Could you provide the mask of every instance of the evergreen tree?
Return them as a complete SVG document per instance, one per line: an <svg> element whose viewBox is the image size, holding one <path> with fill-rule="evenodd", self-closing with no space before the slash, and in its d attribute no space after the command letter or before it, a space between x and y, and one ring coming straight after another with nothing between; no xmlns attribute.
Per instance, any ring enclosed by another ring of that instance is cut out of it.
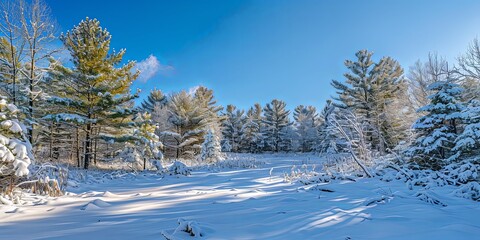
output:
<svg viewBox="0 0 480 240"><path fill-rule="evenodd" d="M147 98L141 104L141 105L140 109L151 114L154 110L155 106L165 106L167 102L167 98L166 97L161 90L153 89L150 93Z"/></svg>
<svg viewBox="0 0 480 240"><path fill-rule="evenodd" d="M218 114L223 110L223 107L217 104L217 102L214 97L214 91L208 88L201 86L196 89L194 96L195 100L199 106L205 109L207 114L205 120L210 129L211 127L214 133L219 137L221 137L221 133L220 129L221 127L221 123L225 118Z"/></svg>
<svg viewBox="0 0 480 240"><path fill-rule="evenodd" d="M332 103L332 100L328 99L324 107L320 113L319 116L319 122L322 122L318 125L317 132L317 140L315 150L320 153L326 153L328 148L329 148L330 144L333 140L332 140L328 138L332 136L328 132L328 122L327 122L329 114L334 110L334 107Z"/></svg>
<svg viewBox="0 0 480 240"><path fill-rule="evenodd" d="M154 160L160 161L163 159L163 155L161 151L163 145L160 141L159 137L155 133L156 126L153 123L151 119L151 115L147 112L143 113L137 113L134 119L134 123L136 127L134 131L133 135L135 139L135 147L140 154L143 159L143 170L147 170L147 162L156 161Z"/></svg>
<svg viewBox="0 0 480 240"><path fill-rule="evenodd" d="M20 112L16 106L8 103L5 99L1 99L0 102L0 155L0 193L6 191L7 189L6 183L11 182L12 184L16 184L16 178L25 176L29 174L28 166L30 165L33 158L31 151L31 147L25 135L25 128L17 119L16 114ZM10 181L5 181L8 177Z"/></svg>
<svg viewBox="0 0 480 240"><path fill-rule="evenodd" d="M300 151L303 152L309 152L313 150L317 136L318 119L318 115L315 107L311 106L307 106L299 105L294 110L293 116L295 121L294 125L296 132L296 138L298 139Z"/></svg>
<svg viewBox="0 0 480 240"><path fill-rule="evenodd" d="M346 82L344 83L334 80L332 82L332 86L337 89L338 96L337 101L337 106L350 109L365 123L367 137L373 149L377 150L383 153L388 148L392 148L397 144L399 140L391 136L392 130L392 126L396 125L395 118L391 118L385 113L387 108L397 97L397 91L403 88L398 87L402 81L403 70L398 62L389 57L383 57L378 63L374 63L371 59L373 53L366 50L362 50L356 53L357 61L346 60L345 65L352 73L345 73Z"/></svg>
<svg viewBox="0 0 480 240"><path fill-rule="evenodd" d="M240 151L241 137L242 139L243 132L242 132L245 121L244 111L238 109L232 105L227 105L226 110L224 114L224 119L222 126L223 142L227 141L231 147L231 152L236 152Z"/></svg>
<svg viewBox="0 0 480 240"><path fill-rule="evenodd" d="M192 159L195 156L200 153L202 143L205 130L209 125L209 120L210 112L197 101L195 97L183 90L182 92L172 95L168 105L170 113L169 121L173 128L171 131L164 131L161 135L168 137L168 141L164 143L166 146L175 149L175 158L188 158Z"/></svg>
<svg viewBox="0 0 480 240"><path fill-rule="evenodd" d="M479 156L480 150L480 101L472 100L465 109L461 112L461 120L465 125L463 130L458 136L455 140L455 146L452 150L453 154L449 160L456 160L468 157L475 156Z"/></svg>
<svg viewBox="0 0 480 240"><path fill-rule="evenodd" d="M329 155L335 155L344 153L348 153L350 144L346 138L342 135L347 135L352 139L356 139L359 137L353 133L354 131L349 124L347 116L353 114L345 109L336 107L333 105L331 100L327 100L326 106L324 108L321 113L321 116L323 120L322 124L318 127L318 139L319 143L317 147L317 151L321 154L326 156ZM345 133L341 135L341 131Z"/></svg>
<svg viewBox="0 0 480 240"><path fill-rule="evenodd" d="M202 144L202 148L200 158L202 161L212 163L212 162L216 162L223 159L223 154L221 153L221 149L219 137L215 134L213 129L208 129L204 139L204 141Z"/></svg>
<svg viewBox="0 0 480 240"><path fill-rule="evenodd" d="M231 152L231 148L232 149L229 143L229 141L223 141L221 147L222 152Z"/></svg>
<svg viewBox="0 0 480 240"><path fill-rule="evenodd" d="M440 81L432 83L427 90L435 92L429 97L431 103L417 110L426 114L417 120L413 127L417 134L417 139L406 153L416 162L421 166L433 169L438 169L445 164L445 160L453 155L452 149L457 136L459 121L461 116L460 112L463 110L464 106L459 100L462 90L450 77L447 81Z"/></svg>
<svg viewBox="0 0 480 240"><path fill-rule="evenodd" d="M72 57L73 68L63 66L57 62L52 73L63 80L59 82L65 90L58 96L51 98L52 102L65 106L68 115L62 113L56 114L58 119L63 119L64 115L69 117L65 121L73 120L81 126L84 133L84 168L88 169L92 158L96 159L96 148L97 140L101 138L107 141L125 141L132 138L126 136L131 128L130 122L133 114L131 102L136 96L129 93L132 81L136 79L138 73L132 74L133 62L129 62L121 67L117 67L122 61L125 50L118 52L110 51L111 34L101 27L99 20L86 18L60 38Z"/></svg>
<svg viewBox="0 0 480 240"><path fill-rule="evenodd" d="M241 139L241 149L247 152L253 153L259 151L258 142L261 141L262 136L261 133L261 118L262 110L260 105L257 104L249 109L246 115L245 123L240 131L242 132Z"/></svg>
<svg viewBox="0 0 480 240"><path fill-rule="evenodd" d="M277 152L281 150L281 146L285 147L285 142L289 141L286 129L292 124L289 119L289 112L286 108L286 103L280 100L274 99L271 103L267 103L266 107L264 109L264 116L263 123L265 124L265 128L263 133L266 139L266 143L268 144L269 151L270 150Z"/></svg>
<svg viewBox="0 0 480 240"><path fill-rule="evenodd" d="M5 37L0 37L0 92L3 96L7 96L9 100L13 101L17 99L18 88L21 64L17 59L20 58L19 54L16 47Z"/></svg>

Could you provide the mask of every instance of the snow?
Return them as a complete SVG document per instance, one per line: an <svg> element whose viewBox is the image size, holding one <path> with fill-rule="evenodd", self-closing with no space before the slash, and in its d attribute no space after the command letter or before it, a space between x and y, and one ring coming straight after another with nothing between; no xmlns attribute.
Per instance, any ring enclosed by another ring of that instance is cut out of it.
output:
<svg viewBox="0 0 480 240"><path fill-rule="evenodd" d="M69 175L78 177L70 186L66 195L61 197L44 197L28 203L15 205L7 199L8 205L0 205L0 239L301 239L476 239L480 233L480 203L456 196L452 186L434 187L422 190L415 186L411 191L405 182L390 176L388 182L379 178L339 179L307 184L297 181L285 181L285 175L292 173L292 165L299 172L308 173L307 169L322 165L323 160L309 154L270 154L256 155L248 154L243 158L254 158L263 164L255 168L218 168L213 171L208 168L193 168L190 175L180 177L173 175L141 172L136 174L74 171ZM464 185L465 189L456 191L459 196L470 188L479 188L477 183Z"/></svg>

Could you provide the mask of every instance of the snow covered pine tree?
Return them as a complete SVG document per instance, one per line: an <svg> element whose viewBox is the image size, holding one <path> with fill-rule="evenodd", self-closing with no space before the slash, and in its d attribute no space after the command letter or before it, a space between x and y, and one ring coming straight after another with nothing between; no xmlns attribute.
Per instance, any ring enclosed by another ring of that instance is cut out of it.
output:
<svg viewBox="0 0 480 240"><path fill-rule="evenodd" d="M421 166L437 170L446 164L445 160L453 155L452 149L457 135L459 121L462 114L460 114L464 107L459 98L462 91L458 84L453 83L453 80L447 78L447 80L432 83L427 89L434 92L429 98L431 103L417 110L420 112L426 112L426 115L417 120L413 127L416 131L418 135L411 148L407 150L406 154L412 158L412 160Z"/></svg>
<svg viewBox="0 0 480 240"><path fill-rule="evenodd" d="M1 99L0 102L0 176L0 193L4 193L9 189L17 182L18 178L28 175L29 171L28 167L31 163L33 156L31 153L31 148L30 144L26 138L25 134L26 128L17 120L16 113L19 111L15 105L7 103L6 99Z"/></svg>
<svg viewBox="0 0 480 240"><path fill-rule="evenodd" d="M270 103L268 103L264 109L264 116L263 123L265 124L264 135L266 137L269 150L276 152L283 150L282 147L285 148L285 142L289 140L287 135L288 131L286 131L288 127L292 124L289 119L289 115L290 111L286 110L286 102L279 100L275 99Z"/></svg>
<svg viewBox="0 0 480 240"><path fill-rule="evenodd" d="M211 163L213 163L223 159L223 154L221 151L220 141L218 136L215 133L213 129L209 129L206 134L204 138L204 141L202 145L201 153L200 157L201 161Z"/></svg>

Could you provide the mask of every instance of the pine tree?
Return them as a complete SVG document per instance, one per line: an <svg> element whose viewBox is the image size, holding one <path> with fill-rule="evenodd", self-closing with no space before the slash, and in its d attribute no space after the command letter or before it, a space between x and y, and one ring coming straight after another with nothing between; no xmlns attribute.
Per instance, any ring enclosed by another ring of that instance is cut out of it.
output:
<svg viewBox="0 0 480 240"><path fill-rule="evenodd" d="M309 152L313 150L315 143L317 135L316 131L318 126L318 115L315 107L311 106L307 106L299 105L294 110L293 116L295 121L294 125L295 127L297 138L299 143L299 147L301 152Z"/></svg>
<svg viewBox="0 0 480 240"><path fill-rule="evenodd" d="M334 106L332 102L332 100L328 99L324 107L320 113L319 116L319 122L322 122L318 125L317 132L317 139L316 144L315 151L321 153L326 153L329 147L331 142L335 142L332 140L328 138L332 136L328 132L328 122L327 122L329 114L334 110Z"/></svg>
<svg viewBox="0 0 480 240"><path fill-rule="evenodd" d="M71 69L56 62L53 73L63 80L59 82L65 90L60 96L52 97L51 101L66 107L67 115L61 113L57 114L59 120L68 115L68 121L73 120L81 126L84 133L84 168L88 169L92 159L96 159L97 154L96 147L98 139L103 139L108 142L115 141L125 141L132 138L126 136L131 128L130 122L133 114L131 102L136 96L129 93L132 81L136 79L138 73L131 73L135 62L129 62L121 67L117 67L122 61L125 50L118 52L110 51L111 34L101 27L99 20L86 18L60 38L71 55L73 67Z"/></svg>
<svg viewBox="0 0 480 240"><path fill-rule="evenodd" d="M243 133L242 131L245 121L244 111L238 109L232 105L227 105L226 110L224 114L224 120L222 124L222 128L223 142L228 141L232 152L236 152L240 151L241 146L240 146Z"/></svg>
<svg viewBox="0 0 480 240"><path fill-rule="evenodd" d="M155 133L156 127L153 123L151 119L151 115L147 112L143 113L137 113L134 119L134 123L136 127L134 131L133 135L135 139L135 147L140 154L143 159L143 170L147 170L147 162L156 161L154 160L160 161L163 159L163 155L161 151L163 145L160 141L159 137Z"/></svg>
<svg viewBox="0 0 480 240"><path fill-rule="evenodd" d="M264 116L263 123L265 124L265 128L263 133L266 139L266 141L270 150L277 152L281 150L281 146L285 147L284 142L289 141L287 134L287 128L292 124L289 119L289 112L286 108L286 103L280 100L274 99L271 103L267 103L266 107L264 109Z"/></svg>
<svg viewBox="0 0 480 240"><path fill-rule="evenodd" d="M192 159L195 156L200 153L202 143L206 128L209 124L209 120L210 112L197 101L195 97L183 90L182 92L172 95L168 105L170 113L169 121L173 128L171 131L165 131L160 134L170 139L163 143L167 146L174 149L176 158L188 158Z"/></svg>
<svg viewBox="0 0 480 240"><path fill-rule="evenodd" d="M395 119L386 114L386 109L397 99L397 91L403 89L399 87L403 80L403 70L398 62L389 57L383 57L378 63L374 63L371 59L373 53L366 50L362 50L356 53L357 61L346 60L345 65L352 73L345 73L346 82L344 83L334 80L332 82L332 86L337 89L338 96L336 105L340 107L347 108L355 112L362 120L365 124L361 124L367 127L366 131L367 137L373 149L375 149L383 153L388 148L393 148L400 140L390 135L393 132L391 127L396 125Z"/></svg>
<svg viewBox="0 0 480 240"><path fill-rule="evenodd" d="M331 100L327 100L326 105L321 113L321 117L323 120L322 124L318 127L318 141L317 151L322 155L326 156L331 155L344 154L349 152L349 148L350 144L346 138L342 135L347 135L351 139L357 139L359 134L354 134L354 131L349 124L347 116L352 115L350 111L343 108L338 108L333 105ZM343 134L339 131L345 132Z"/></svg>
<svg viewBox="0 0 480 240"><path fill-rule="evenodd" d="M413 160L421 166L433 169L438 169L444 165L446 160L454 154L451 150L454 146L455 139L457 138L458 127L461 115L460 112L465 108L459 100L462 90L450 77L445 81L440 81L432 83L427 90L435 92L429 97L431 103L417 110L427 114L419 118L413 126L413 129L417 132L417 137L411 148L407 151L407 155L411 156Z"/></svg>
<svg viewBox="0 0 480 240"><path fill-rule="evenodd" d="M462 132L458 136L455 140L455 146L452 150L453 154L450 158L451 161L473 156L479 156L480 150L480 101L472 100L465 109L461 112L461 120L465 125Z"/></svg>
<svg viewBox="0 0 480 240"><path fill-rule="evenodd" d="M245 122L241 130L242 133L241 138L241 149L247 152L254 153L259 151L258 142L261 141L262 136L261 133L261 119L262 109L260 105L256 104L255 106L250 108L247 112Z"/></svg>
<svg viewBox="0 0 480 240"><path fill-rule="evenodd" d="M72 162L76 160L77 166L81 165L79 144L75 144L79 139L77 135L79 125L75 120L84 120L68 114L68 106L61 104L56 104L57 96L61 96L64 91L63 78L54 74L47 74L43 82L50 87L45 88L45 93L52 97L46 101L41 101L37 103L36 114L43 117L35 119L38 124L34 140L38 159L44 159L57 162L61 160L71 161ZM52 58L52 65L58 64ZM66 99L57 99L61 102Z"/></svg>
<svg viewBox="0 0 480 240"><path fill-rule="evenodd" d="M141 105L140 109L151 114L156 106L160 106L162 107L166 105L167 103L167 99L166 97L161 90L153 89L150 93L147 98L141 104Z"/></svg>
<svg viewBox="0 0 480 240"><path fill-rule="evenodd" d="M223 159L223 154L221 153L221 149L219 137L215 134L213 129L208 129L203 142L202 145L201 153L200 158L203 162L213 163Z"/></svg>
<svg viewBox="0 0 480 240"><path fill-rule="evenodd" d="M16 47L12 45L8 39L4 37L0 37L0 92L3 96L7 96L9 100L17 99L18 88L18 84L20 73L21 63L16 59L20 57Z"/></svg>
<svg viewBox="0 0 480 240"><path fill-rule="evenodd" d="M16 106L8 103L5 99L1 99L0 102L0 157L0 193L7 190L5 184L9 182L15 185L15 180L19 177L27 176L29 173L28 167L33 159L33 157L30 144L25 135L25 128L17 119L16 114L20 112ZM8 177L11 181L6 181Z"/></svg>
<svg viewBox="0 0 480 240"><path fill-rule="evenodd" d="M214 91L208 88L201 86L196 89L194 96L195 100L199 106L205 109L207 114L205 120L209 128L212 128L214 133L217 134L217 137L221 138L221 124L224 119L224 117L219 114L223 109L223 107L217 104L217 102L214 97Z"/></svg>

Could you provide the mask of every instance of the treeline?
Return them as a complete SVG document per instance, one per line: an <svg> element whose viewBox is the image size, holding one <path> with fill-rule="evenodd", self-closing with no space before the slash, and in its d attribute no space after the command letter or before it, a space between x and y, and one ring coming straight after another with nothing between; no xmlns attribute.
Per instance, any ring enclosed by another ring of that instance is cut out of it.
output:
<svg viewBox="0 0 480 240"><path fill-rule="evenodd" d="M330 158L349 158L363 168L379 156L395 154L416 166L437 169L450 162L477 156L480 142L479 108L480 86L480 46L476 39L457 63L452 64L432 53L426 62L417 62L407 74L395 59L385 56L374 62L372 51L359 50L352 59L345 61L346 72L343 79L331 81L337 93L319 110L312 106L298 106L290 113L284 101L276 99L265 105L256 104L247 110L230 105L223 107L216 102L213 90L201 87L189 92L183 91L166 95L161 90L153 90L138 107L133 102L139 95L131 93L131 84L138 76L134 62L124 62L125 50L115 51L110 48L112 37L108 31L101 27L98 20L86 18L64 34L56 35L55 22L48 7L40 0L2 1L0 48L0 93L3 99L19 107L15 118L25 125L24 138L32 144L33 153L38 161L67 163L86 168L99 163L131 162L138 168L148 168L150 161L165 158L177 158L207 160L218 159L222 152L316 152ZM63 62L55 55L61 50L53 47L56 39L61 41L70 58L69 62Z"/></svg>
<svg viewBox="0 0 480 240"><path fill-rule="evenodd" d="M361 165L370 164L375 157L394 154L416 167L438 169L450 163L479 156L480 136L480 114L479 110L480 90L480 43L475 39L465 55L459 58L457 64L451 64L436 54L430 54L426 62L417 61L407 74L397 61L390 57L382 57L377 63L372 59L373 53L366 50L357 51L354 59L345 61L346 72L342 81L334 80L330 83L336 90L336 95L326 102L322 110L318 111L312 106L298 106L294 109L292 121L284 101L274 100L263 107L259 103L245 111L229 105L223 115L222 132L223 136L222 145L224 151L241 152L289 151L300 152L317 152L329 158L342 157L351 158Z"/></svg>

